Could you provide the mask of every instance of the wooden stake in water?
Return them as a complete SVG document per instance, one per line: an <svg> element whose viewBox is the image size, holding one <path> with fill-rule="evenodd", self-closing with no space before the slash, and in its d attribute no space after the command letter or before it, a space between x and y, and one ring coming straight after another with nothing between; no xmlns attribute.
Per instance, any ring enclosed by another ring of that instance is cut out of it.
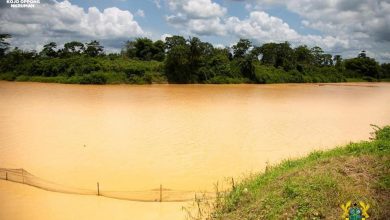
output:
<svg viewBox="0 0 390 220"><path fill-rule="evenodd" d="M100 193L99 182L97 182L97 195L100 196Z"/></svg>
<svg viewBox="0 0 390 220"><path fill-rule="evenodd" d="M22 182L24 185L24 170L22 168Z"/></svg>
<svg viewBox="0 0 390 220"><path fill-rule="evenodd" d="M6 171L6 180L8 180L8 173Z"/></svg>
<svg viewBox="0 0 390 220"><path fill-rule="evenodd" d="M160 184L160 202L162 202L162 184Z"/></svg>

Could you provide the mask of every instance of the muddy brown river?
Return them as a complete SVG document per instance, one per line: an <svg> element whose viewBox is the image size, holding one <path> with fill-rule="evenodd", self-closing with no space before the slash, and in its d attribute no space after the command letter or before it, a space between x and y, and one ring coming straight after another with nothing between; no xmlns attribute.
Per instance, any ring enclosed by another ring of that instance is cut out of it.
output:
<svg viewBox="0 0 390 220"><path fill-rule="evenodd" d="M328 149L351 141L368 140L371 129L370 124L385 125L390 123L390 83L301 84L259 85L147 85L143 86L119 85L91 86L33 83L0 82L0 168L21 168L38 177L61 185L94 190L98 181L102 190L113 191L145 191L157 189L162 185L166 189L182 191L212 191L215 183L223 181L229 177L239 178L250 173L262 171L267 163L276 163L282 159L299 157L317 149ZM52 192L0 179L0 219L184 219L184 214L181 208L187 202L142 202L119 200L96 196L76 195Z"/></svg>

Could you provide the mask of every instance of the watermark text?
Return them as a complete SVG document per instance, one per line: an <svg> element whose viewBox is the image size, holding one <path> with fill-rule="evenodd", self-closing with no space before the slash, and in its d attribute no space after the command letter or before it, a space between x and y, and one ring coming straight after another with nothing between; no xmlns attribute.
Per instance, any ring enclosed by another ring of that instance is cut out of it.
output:
<svg viewBox="0 0 390 220"><path fill-rule="evenodd" d="M38 4L40 4L40 0L6 0L6 3L12 8L33 8Z"/></svg>

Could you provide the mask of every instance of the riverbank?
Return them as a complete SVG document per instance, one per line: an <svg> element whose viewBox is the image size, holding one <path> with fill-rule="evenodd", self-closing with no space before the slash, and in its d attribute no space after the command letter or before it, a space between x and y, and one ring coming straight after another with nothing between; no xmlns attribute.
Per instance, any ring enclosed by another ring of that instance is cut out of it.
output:
<svg viewBox="0 0 390 220"><path fill-rule="evenodd" d="M308 67L299 71L295 69L288 70L270 65L265 65L258 61L251 61L249 69L241 68L242 63L228 60L222 65L218 66L203 67L201 72L190 74L189 66L185 64L182 70L174 64L171 68L167 68L167 62L155 61L148 61L133 59L117 56L105 56L93 57L82 55L75 55L68 57L56 57L52 58L42 57L26 58L14 63L11 56L6 59L0 59L0 80L30 82L37 82L71 84L165 84L169 83L192 84L241 84L245 83L258 84L289 83L323 83L346 82L349 74L339 70L333 66L316 66ZM357 74L352 81L364 81L368 82L381 81L376 78Z"/></svg>
<svg viewBox="0 0 390 220"><path fill-rule="evenodd" d="M107 85L124 84L137 85L160 84L169 84L169 83L165 74L158 72L147 72L140 76L134 76L128 77L123 73L101 72L94 73L81 76L73 76L69 77L65 76L55 76L51 77L43 76L16 75L12 73L0 73L0 80L6 81L25 82L57 83L64 84L89 84L102 85L109 84ZM306 76L300 80L285 79L282 77L288 78L295 77L284 73L278 75L262 72L257 75L265 79L260 82L253 82L245 78L215 77L201 84L269 84L292 83L334 83L377 82L390 82L390 79L381 79L380 81L370 78L365 79L361 78L351 78L332 80L320 75L314 76Z"/></svg>
<svg viewBox="0 0 390 220"><path fill-rule="evenodd" d="M343 212L340 206L350 200L355 202L362 201L371 205L368 212L372 219L386 219L390 214L390 171L390 125L383 128L375 127L372 140L349 144L332 150L314 152L304 158L293 160L287 160L276 166L268 166L264 173L247 178L226 195L220 196L213 205L213 212L207 214L205 207L201 218L214 219L285 219L289 218L298 219L338 219ZM197 204L202 206L202 201Z"/></svg>

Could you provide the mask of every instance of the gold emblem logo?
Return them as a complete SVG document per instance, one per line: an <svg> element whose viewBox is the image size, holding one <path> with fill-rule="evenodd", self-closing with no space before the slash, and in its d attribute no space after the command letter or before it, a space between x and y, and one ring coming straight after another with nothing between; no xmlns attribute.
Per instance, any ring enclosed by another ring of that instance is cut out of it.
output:
<svg viewBox="0 0 390 220"><path fill-rule="evenodd" d="M358 205L357 203L352 204L352 203L353 202L349 201L345 204L343 204L339 207L341 207L343 211L342 218L346 220L365 220L368 218L369 218L368 212L367 212L370 207L370 205L363 202L364 201L359 201Z"/></svg>

